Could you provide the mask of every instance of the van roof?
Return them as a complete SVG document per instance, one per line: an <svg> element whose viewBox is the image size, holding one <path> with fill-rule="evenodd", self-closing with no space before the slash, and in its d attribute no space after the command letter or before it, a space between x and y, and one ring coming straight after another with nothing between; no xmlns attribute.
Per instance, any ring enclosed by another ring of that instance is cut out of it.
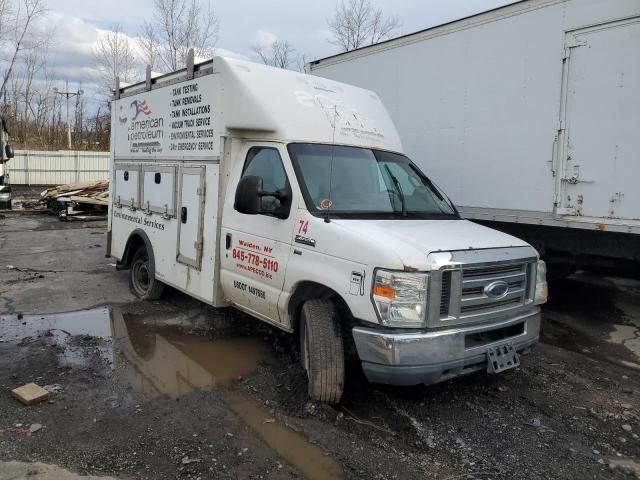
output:
<svg viewBox="0 0 640 480"><path fill-rule="evenodd" d="M165 75L152 78L148 73L146 81L116 90L116 98L151 95L161 88L214 75L211 85L216 92L212 97L211 115L221 136L235 130L257 132L260 137L289 141L332 143L382 149L397 152L403 151L397 131L386 109L376 93L368 90L304 73L276 68L248 61L225 57L217 57Z"/></svg>

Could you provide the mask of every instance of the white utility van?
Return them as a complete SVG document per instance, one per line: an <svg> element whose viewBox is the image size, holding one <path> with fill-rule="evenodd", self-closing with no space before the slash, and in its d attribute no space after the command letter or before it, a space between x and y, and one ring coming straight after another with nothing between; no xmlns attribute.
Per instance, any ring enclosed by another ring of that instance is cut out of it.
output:
<svg viewBox="0 0 640 480"><path fill-rule="evenodd" d="M338 403L343 392L345 352L352 342L369 381L402 385L429 384L476 371L498 372L518 365L518 352L538 341L541 303L546 300L545 268L534 249L521 240L462 219L446 195L405 156L396 129L378 96L371 91L308 75L222 57L194 65L192 52L185 69L153 79L148 69L146 82L126 87L117 86L112 107L111 182L107 253L130 271L130 289L142 299L158 298L167 284L215 307L231 306L300 337L302 363L308 375L309 394L313 399Z"/></svg>

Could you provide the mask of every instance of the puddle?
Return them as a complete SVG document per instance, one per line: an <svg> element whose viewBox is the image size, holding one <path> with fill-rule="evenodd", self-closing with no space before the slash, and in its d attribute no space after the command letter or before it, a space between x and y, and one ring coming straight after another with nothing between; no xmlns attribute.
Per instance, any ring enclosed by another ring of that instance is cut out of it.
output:
<svg viewBox="0 0 640 480"><path fill-rule="evenodd" d="M325 455L321 448L308 442L305 437L279 422L271 422L271 414L252 399L238 392L227 390L224 395L227 405L268 445L275 451L288 463L303 473L305 477L311 480L327 480L344 479L344 474L340 466L330 457Z"/></svg>
<svg viewBox="0 0 640 480"><path fill-rule="evenodd" d="M228 338L212 340L172 331L150 332L141 320L135 316L114 312L112 318L114 334L114 352L116 368L122 368L128 383L139 392L153 395L161 394L176 398L198 390L206 390L216 387L229 387L240 377L248 375L262 364L272 360L270 347L263 342L253 338ZM343 479L344 475L340 466L319 447L308 442L304 436L285 425L272 419L272 415L254 399L238 391L226 388L221 391L226 404L237 415L271 448L288 463L298 469L307 479Z"/></svg>
<svg viewBox="0 0 640 480"><path fill-rule="evenodd" d="M640 283L636 280L601 277L585 274L580 274L554 284L555 295L543 309L542 340L547 343L640 371Z"/></svg>
<svg viewBox="0 0 640 480"><path fill-rule="evenodd" d="M341 467L318 446L311 443L300 433L273 418L269 411L251 397L233 388L235 382L241 377L248 375L261 365L273 361L271 346L260 339L252 337L227 337L212 339L188 334L170 325L177 319L167 313L138 315L124 314L117 309L99 308L90 310L50 315L0 315L0 340L28 342L30 338L46 339L48 343L62 346L59 361L64 365L81 367L87 365L97 352L112 362L115 377L131 386L134 390L153 398L161 395L176 398L201 390L220 388L225 402L232 411L255 432L257 436L285 461L297 469L308 479L344 479Z"/></svg>
<svg viewBox="0 0 640 480"><path fill-rule="evenodd" d="M21 479L42 480L117 480L112 477L105 477L85 476L76 474L55 465L50 465L38 463L25 463L12 461L8 462L0 461L0 479L15 480Z"/></svg>
<svg viewBox="0 0 640 480"><path fill-rule="evenodd" d="M215 387L230 385L233 381L254 371L261 364L271 359L271 348L266 344L254 338L228 338L217 340L186 334L173 329L161 329L155 332L137 316L113 312L112 320L114 344L114 365L118 371L135 390L150 395L166 395L174 399L189 394L196 390L209 390Z"/></svg>
<svg viewBox="0 0 640 480"><path fill-rule="evenodd" d="M271 347L260 339L252 337L225 337L214 339L188 334L171 325L179 315L155 314L135 315L124 313L116 309L101 308L90 310L51 315L0 315L1 341L17 341L27 337L43 337L64 347L64 353L60 353L59 359L62 364L74 366L85 366L95 354L96 349L113 364L115 378L129 385L137 392L153 397L163 395L174 399L197 391L219 388L226 405L255 432L257 436L285 461L297 469L308 479L343 479L344 475L341 467L318 446L311 443L300 433L273 418L269 411L251 397L233 388L237 380L254 372L260 365L273 361Z"/></svg>
<svg viewBox="0 0 640 480"><path fill-rule="evenodd" d="M619 344L624 346L640 360L640 331L636 325L620 325L616 324L612 326L615 328L611 333L608 341L611 343Z"/></svg>
<svg viewBox="0 0 640 480"><path fill-rule="evenodd" d="M640 358L638 354L640 349L640 336L632 340L627 339L628 330L624 329L617 332L615 328L610 334L604 333L600 336L595 338L587 334L579 327L573 325L560 315L553 315L545 311L543 326L541 333L541 340L545 343L586 355L593 358L640 371ZM629 327L626 325L614 325L614 326Z"/></svg>
<svg viewBox="0 0 640 480"><path fill-rule="evenodd" d="M14 340L26 337L36 337L49 334L56 336L68 336L85 335L105 339L111 338L110 313L108 307L59 314L33 315L0 314L0 328L2 332L1 338L5 340Z"/></svg>
<svg viewBox="0 0 640 480"><path fill-rule="evenodd" d="M111 349L107 341L111 336L110 313L108 307L58 314L34 315L0 314L0 341L20 341L28 343L30 339L45 338L48 344L65 347L58 352L58 360L61 366L84 367L91 362L95 353L107 360L111 360Z"/></svg>
<svg viewBox="0 0 640 480"><path fill-rule="evenodd" d="M225 338L213 340L164 329L154 333L136 316L114 312L112 317L114 338L114 366L123 369L122 373L130 385L139 392L152 395L167 395L174 398L189 394L195 390L207 390L217 387L231 387L234 381L252 372L262 364L272 361L271 347L256 338ZM298 469L308 479L344 479L341 467L330 457L325 455L321 448L308 442L304 436L281 423L271 419L271 414L255 400L240 392L225 388L221 391L226 404L237 415L271 448L288 463Z"/></svg>

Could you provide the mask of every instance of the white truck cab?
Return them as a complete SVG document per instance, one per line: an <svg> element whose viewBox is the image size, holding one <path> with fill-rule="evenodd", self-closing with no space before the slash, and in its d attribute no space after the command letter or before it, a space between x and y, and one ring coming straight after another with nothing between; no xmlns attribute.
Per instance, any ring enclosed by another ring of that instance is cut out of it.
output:
<svg viewBox="0 0 640 480"><path fill-rule="evenodd" d="M499 372L518 365L518 352L538 341L540 322L539 304L546 300L545 269L535 250L521 240L461 219L453 203L406 157L390 117L375 92L299 73L222 57L194 65L192 53L185 69L164 76L126 87L117 86L112 111L112 154L108 254L116 258L119 268L130 268L130 289L142 299L158 298L166 284L216 307L231 306L300 337L302 363L308 375L310 396L318 401L339 402L344 384L344 355L352 342L369 381L402 385L429 384L477 371Z"/></svg>

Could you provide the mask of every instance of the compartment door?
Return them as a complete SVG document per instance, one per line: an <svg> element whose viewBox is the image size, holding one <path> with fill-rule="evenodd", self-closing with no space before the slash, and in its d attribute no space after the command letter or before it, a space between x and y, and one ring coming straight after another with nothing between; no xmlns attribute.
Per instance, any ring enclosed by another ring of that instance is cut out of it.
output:
<svg viewBox="0 0 640 480"><path fill-rule="evenodd" d="M139 192L140 174L140 164L115 163L115 181L114 204L117 206L123 206L131 208L140 208Z"/></svg>
<svg viewBox="0 0 640 480"><path fill-rule="evenodd" d="M564 94L564 131L563 152L560 157L558 215L636 219L640 217L640 189L636 186L640 175L640 163L638 155L640 151L640 17L573 32L567 34Z"/></svg>
<svg viewBox="0 0 640 480"><path fill-rule="evenodd" d="M162 215L166 218L175 217L175 204L176 166L171 166L145 165L143 167L141 208L150 213L158 213Z"/></svg>
<svg viewBox="0 0 640 480"><path fill-rule="evenodd" d="M203 212L205 195L204 182L204 175L205 167L183 167L180 173L180 207L177 215L179 223L178 253L177 258L178 262L200 269L202 257L203 235Z"/></svg>

